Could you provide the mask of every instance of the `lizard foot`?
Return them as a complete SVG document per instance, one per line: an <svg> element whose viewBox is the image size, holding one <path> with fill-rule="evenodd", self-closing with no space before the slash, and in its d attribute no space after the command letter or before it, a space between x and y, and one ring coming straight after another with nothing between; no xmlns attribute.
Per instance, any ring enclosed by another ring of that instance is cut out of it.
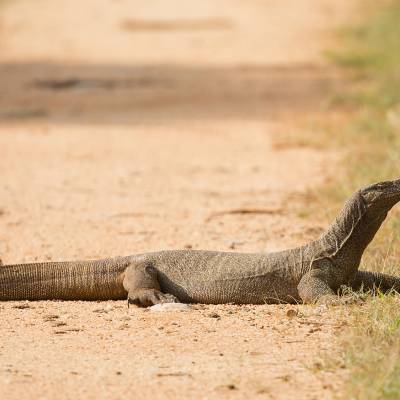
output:
<svg viewBox="0 0 400 400"><path fill-rule="evenodd" d="M143 289L139 290L135 290L134 293L129 293L128 298L128 305L133 304L142 307L148 307L156 304L165 303L179 303L179 301L176 297L172 295L167 293L163 293L155 289Z"/></svg>

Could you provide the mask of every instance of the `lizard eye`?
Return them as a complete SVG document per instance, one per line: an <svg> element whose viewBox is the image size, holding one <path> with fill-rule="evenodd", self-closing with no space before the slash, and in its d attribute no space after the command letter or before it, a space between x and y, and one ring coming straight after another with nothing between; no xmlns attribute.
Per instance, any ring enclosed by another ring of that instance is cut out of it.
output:
<svg viewBox="0 0 400 400"><path fill-rule="evenodd" d="M373 191L382 191L386 190L391 187L391 186L390 182L381 182L372 186L371 189Z"/></svg>

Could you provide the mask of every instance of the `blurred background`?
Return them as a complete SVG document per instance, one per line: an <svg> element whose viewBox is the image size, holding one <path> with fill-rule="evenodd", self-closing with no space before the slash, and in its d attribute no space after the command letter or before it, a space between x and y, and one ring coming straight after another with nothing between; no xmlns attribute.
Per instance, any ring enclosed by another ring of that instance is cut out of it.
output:
<svg viewBox="0 0 400 400"><path fill-rule="evenodd" d="M2 186L3 232L12 228L0 245L2 258L21 261L39 258L93 257L170 247L198 247L257 250L274 249L301 241L308 221L301 222L288 233L282 213L295 218L296 211L281 204L287 197L302 195L305 190L328 176L327 166L332 154L304 146L293 146L286 137L301 137L301 131L315 130L312 120L327 112L330 92L344 84L336 71L326 63L323 52L333 40L332 30L350 17L353 5L348 2L305 1L154 1L102 0L80 1L2 1L0 11L0 126ZM232 219L229 211L243 208L262 209L249 219L238 214ZM227 217L208 219L211 213L228 211Z"/></svg>
<svg viewBox="0 0 400 400"><path fill-rule="evenodd" d="M54 122L86 124L91 123L123 123L144 122L154 124L165 121L223 119L264 120L293 110L310 111L316 107L330 84L330 77L321 66L321 51L325 45L326 35L335 22L342 21L350 6L310 0L277 2L271 1L153 1L149 2L117 0L86 1L79 4L73 1L2 1L1 78L0 119L4 121L34 118Z"/></svg>

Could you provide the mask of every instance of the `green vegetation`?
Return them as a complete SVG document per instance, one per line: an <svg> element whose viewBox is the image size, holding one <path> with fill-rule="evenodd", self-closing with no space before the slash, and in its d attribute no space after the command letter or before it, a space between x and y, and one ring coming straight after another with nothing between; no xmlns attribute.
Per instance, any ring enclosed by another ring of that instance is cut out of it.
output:
<svg viewBox="0 0 400 400"><path fill-rule="evenodd" d="M349 151L346 164L347 168L340 190L331 188L327 193L336 201L342 200L351 193L354 189L375 181L392 179L400 177L400 0L372 2L362 26L345 31L342 40L345 49L338 54L331 55L334 61L348 70L354 83L347 93L342 93L335 98L350 110L350 124L345 128L339 140ZM347 399L400 399L400 295L384 295L373 298L369 298L364 306L354 306L346 317L350 319L349 327L344 335L343 362L351 373L343 397ZM364 258L362 268L400 275L400 214L398 210L393 212Z"/></svg>
<svg viewBox="0 0 400 400"><path fill-rule="evenodd" d="M400 140L399 136L400 128L400 1L391 1L384 9L375 10L363 26L352 30L348 30L344 33L348 43L348 48L341 53L334 56L336 62L345 67L350 68L357 80L356 90L344 95L342 100L356 109L356 117L344 137L345 142L358 141L355 147L356 153L352 152L351 182L361 183L373 179L384 179L390 176L398 176L398 171L395 167L400 159L399 148Z"/></svg>

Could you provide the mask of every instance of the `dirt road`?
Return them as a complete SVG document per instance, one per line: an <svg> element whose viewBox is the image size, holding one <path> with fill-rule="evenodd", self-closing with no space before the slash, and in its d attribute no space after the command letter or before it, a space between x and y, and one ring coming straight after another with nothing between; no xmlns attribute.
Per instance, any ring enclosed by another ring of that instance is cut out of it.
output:
<svg viewBox="0 0 400 400"><path fill-rule="evenodd" d="M337 155L305 147L273 146L276 138L297 134L315 118L326 112L327 94L342 84L333 71L325 65L321 54L329 41L329 32L350 15L350 2L321 0L287 1L169 1L87 0L83 2L61 0L7 1L0 10L0 255L5 263L40 260L82 259L121 255L167 248L201 248L240 251L269 251L296 245L317 236L323 225L312 219L305 200L308 189L323 182L333 173ZM334 338L340 328L333 313L312 307L300 307L298 316L288 317L288 306L196 306L191 311L158 313L126 307L124 302L89 303L75 302L0 303L0 398L5 399L40 399L203 398L329 399L340 386L341 377L321 370L320 353L334 348ZM232 209L262 209L258 214L231 214Z"/></svg>

